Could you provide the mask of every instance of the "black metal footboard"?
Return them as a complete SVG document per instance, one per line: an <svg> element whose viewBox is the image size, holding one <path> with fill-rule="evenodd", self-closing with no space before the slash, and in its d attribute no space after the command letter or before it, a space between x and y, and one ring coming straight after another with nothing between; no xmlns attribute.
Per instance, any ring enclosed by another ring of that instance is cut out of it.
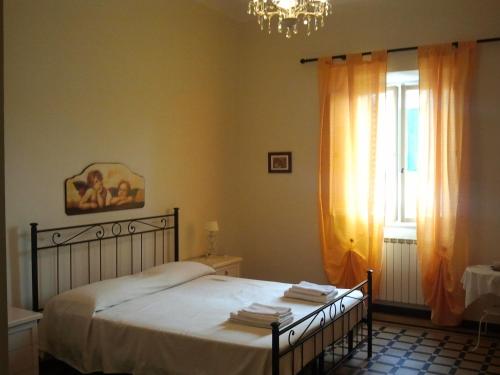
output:
<svg viewBox="0 0 500 375"><path fill-rule="evenodd" d="M287 326L280 328L278 323L272 323L272 375L288 374L295 375L312 363L314 372L322 374L330 372L351 356L365 341L367 345L367 357L371 359L372 353L372 270L368 270L367 279L331 302L326 304L304 317ZM327 351L331 364L325 369L325 355ZM349 298L351 303L346 309L346 302Z"/></svg>

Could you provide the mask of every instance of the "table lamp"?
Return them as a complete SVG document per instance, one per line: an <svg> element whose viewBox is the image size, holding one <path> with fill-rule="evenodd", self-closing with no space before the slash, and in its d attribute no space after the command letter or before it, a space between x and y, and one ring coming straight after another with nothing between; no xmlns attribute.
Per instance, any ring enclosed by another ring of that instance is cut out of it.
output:
<svg viewBox="0 0 500 375"><path fill-rule="evenodd" d="M215 254L215 248L216 234L219 230L218 222L216 221L210 221L205 224L205 229L207 230L208 234L208 248L206 253L206 257L208 257L212 254Z"/></svg>

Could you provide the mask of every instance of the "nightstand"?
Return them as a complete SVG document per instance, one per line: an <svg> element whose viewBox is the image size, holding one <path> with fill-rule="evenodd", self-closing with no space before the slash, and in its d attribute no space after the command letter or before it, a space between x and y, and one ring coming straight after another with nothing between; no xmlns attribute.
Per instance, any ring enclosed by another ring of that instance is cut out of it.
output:
<svg viewBox="0 0 500 375"><path fill-rule="evenodd" d="M240 257L230 256L226 255L222 256L218 255L212 255L208 256L203 256L192 258L187 260L203 263L212 267L216 270L216 274L221 275L240 277L240 269L241 263L243 259Z"/></svg>
<svg viewBox="0 0 500 375"><path fill-rule="evenodd" d="M38 369L39 357L38 348L38 337L37 326L38 322L42 317L43 314L27 310L12 307L8 307L8 340L9 362L9 374L14 375L38 375Z"/></svg>

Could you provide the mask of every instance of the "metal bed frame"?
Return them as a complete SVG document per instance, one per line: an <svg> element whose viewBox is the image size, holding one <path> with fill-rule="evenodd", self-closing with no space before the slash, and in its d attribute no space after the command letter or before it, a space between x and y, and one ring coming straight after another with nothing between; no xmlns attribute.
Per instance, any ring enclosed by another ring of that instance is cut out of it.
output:
<svg viewBox="0 0 500 375"><path fill-rule="evenodd" d="M331 373L354 354L363 344L367 344L367 359L372 358L372 270L367 270L367 279L337 298L289 325L281 328L278 323L272 323L272 375L280 375L280 359L291 352L291 373L296 374L295 361L295 356L299 356L300 370L310 365L314 374L327 374ZM314 359L308 363L304 363L304 346L311 342L313 346ZM281 335L288 335L287 340L289 346L284 349L279 346ZM332 358L330 367L325 368L325 346ZM341 320L341 331L339 339L335 339L335 323ZM352 299L357 301L346 310L344 299ZM325 335L329 330L331 334L331 342L325 342ZM359 298L350 295L355 291L360 291L363 296ZM355 310L355 323L351 329L351 314ZM307 327L296 333L297 327L304 322ZM293 340L297 334L298 338ZM318 351L318 340L320 347Z"/></svg>
<svg viewBox="0 0 500 375"><path fill-rule="evenodd" d="M347 359L351 357L360 346L367 343L367 358L372 357L372 271L368 270L367 279L339 297L289 325L281 328L278 323L272 323L272 375L280 375L280 363L286 355L291 357L291 373L295 374L309 368L315 373L330 373ZM173 261L179 261L179 208L174 208L172 213L163 215L39 230L37 223L31 223L32 296L34 311L42 311L39 299L39 252L53 251L56 262L56 295L60 293L60 259L62 250L69 254L69 289L73 289L73 252L76 246L86 247L88 262L87 272L88 280L87 284L97 281L103 280L103 241L114 241L115 265L115 278L119 276L118 258L124 251L119 245L119 238L130 238L130 274L143 270L144 235L148 233L153 234L154 265L157 265L157 249L161 248L161 264L168 260L164 253L171 251L168 235L173 235ZM99 275L98 280L91 280L91 244L98 249ZM313 359L304 357L305 345L313 345ZM134 267L134 251L140 251L140 266ZM330 367L325 369L325 356L331 356L333 360ZM344 303L347 298L356 300L347 310ZM287 345L284 349L280 342L280 338L286 336ZM362 296L358 298L350 295L353 291L360 291ZM140 240L139 249L134 247L134 240ZM325 338L326 334L332 335L329 343ZM157 234L161 234L161 240L157 242ZM337 329L339 323L341 328L340 335ZM355 318L353 323L351 315Z"/></svg>

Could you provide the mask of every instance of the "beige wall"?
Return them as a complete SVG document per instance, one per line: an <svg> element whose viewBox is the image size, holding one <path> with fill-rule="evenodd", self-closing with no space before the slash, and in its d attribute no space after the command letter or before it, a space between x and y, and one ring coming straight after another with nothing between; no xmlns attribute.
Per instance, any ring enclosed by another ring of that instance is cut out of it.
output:
<svg viewBox="0 0 500 375"><path fill-rule="evenodd" d="M5 94L6 194L7 236L10 300L12 304L30 306L31 296L28 225L32 220L44 227L128 218L161 213L174 206L181 207L181 258L202 254L205 245L204 222L218 217L221 204L221 162L226 154L226 129L233 127L233 102L235 64L228 57L236 47L234 25L218 14L185 0L80 0L8 0L5 4ZM69 217L65 215L63 181L68 177L78 173L88 164L101 161L122 162L146 178L146 203L144 209Z"/></svg>
<svg viewBox="0 0 500 375"><path fill-rule="evenodd" d="M244 276L285 281L325 281L320 255L316 201L319 124L315 64L299 65L299 58L378 49L500 36L500 3L496 0L420 0L339 0L324 29L307 38L302 35L286 41L282 36L260 33L254 19L249 24L237 25L217 14L183 0L7 0L6 5L6 115L6 201L10 300L17 305L29 305L30 281L27 228L30 221L38 221L44 226L78 223L160 213L171 206L181 206L181 249L183 258L203 252L204 244L203 222L216 217L220 223L219 251L244 256ZM496 164L496 150L499 146L500 44L481 45L473 134L473 263L491 260L499 243L500 171ZM73 217L64 215L63 180L95 161L120 161L146 177L146 207L140 210ZM267 174L267 151L292 151L294 172L289 175ZM391 68L415 65L415 54L391 55Z"/></svg>
<svg viewBox="0 0 500 375"><path fill-rule="evenodd" d="M3 0L0 0L0 66L1 70L0 75L0 373L5 374L8 370L8 353L7 306L7 292L6 267L5 234L5 218L4 195L4 117L3 104L4 100L3 89Z"/></svg>
<svg viewBox="0 0 500 375"><path fill-rule="evenodd" d="M306 38L301 36L288 40L277 34L268 35L259 31L255 21L245 26L242 39L239 89L241 93L238 109L239 132L235 148L239 156L239 175L232 180L234 184L230 207L237 206L241 209L232 215L239 224L240 241L233 245L245 258L244 270L246 276L273 280L294 281L305 279L321 282L325 281L320 254L317 203L317 161L319 136L316 64L301 65L298 60L303 57L313 57L352 52L500 36L500 2L496 0L427 0L419 1L383 0L357 1L338 1L332 16L328 18L326 28ZM500 221L500 169L497 164L497 155L500 144L500 107L497 102L500 95L500 43L481 45L478 83L472 135L473 143L473 160L472 263L491 261L498 249ZM288 175L267 174L266 158L268 151L293 151L294 172ZM390 54L390 66L403 68L416 64L416 54L404 55Z"/></svg>

